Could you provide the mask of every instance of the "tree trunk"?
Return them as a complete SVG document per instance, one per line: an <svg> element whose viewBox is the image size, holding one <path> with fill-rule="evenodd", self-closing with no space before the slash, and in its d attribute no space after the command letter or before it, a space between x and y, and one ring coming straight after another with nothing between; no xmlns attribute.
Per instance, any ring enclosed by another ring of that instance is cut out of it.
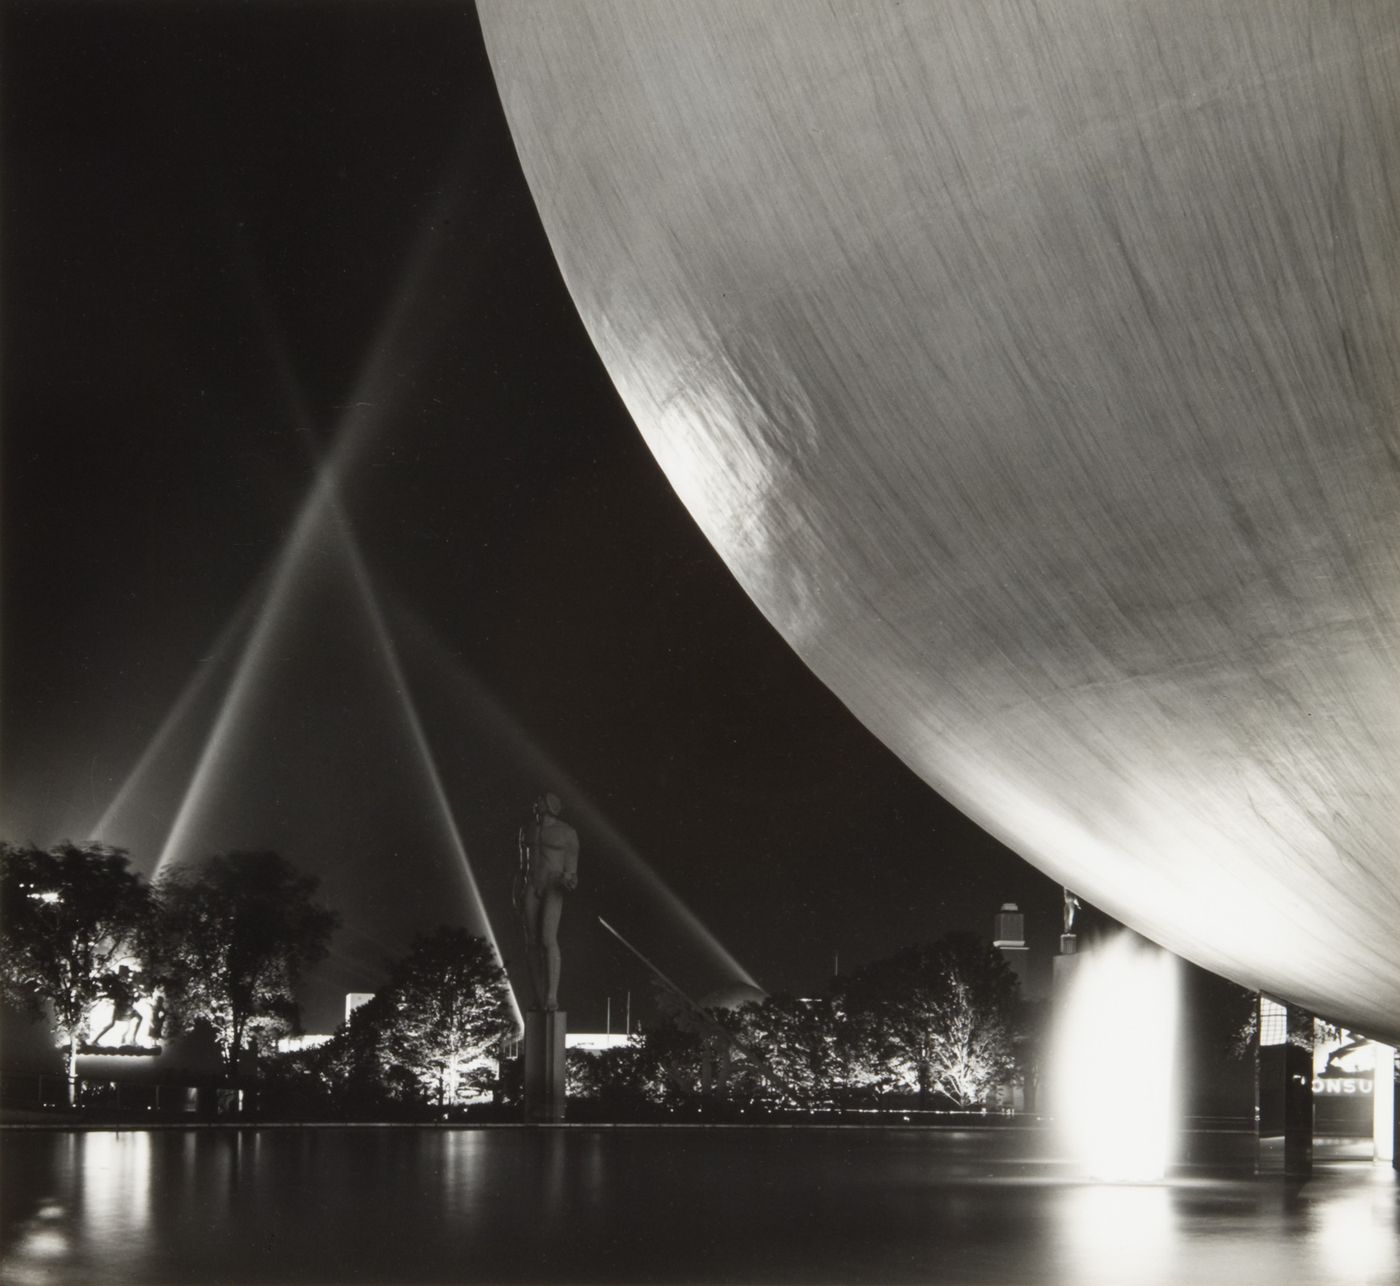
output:
<svg viewBox="0 0 1400 1286"><path fill-rule="evenodd" d="M76 1060L79 1042L78 1036L75 1034L70 1036L64 1048L64 1072L66 1084L66 1097L68 1106L73 1107L77 1105L77 1089Z"/></svg>
<svg viewBox="0 0 1400 1286"><path fill-rule="evenodd" d="M236 1085L239 1080L239 1060L242 1046L243 1028L243 1023L235 1016L231 1029L230 1039L227 1054L227 1072L229 1083Z"/></svg>

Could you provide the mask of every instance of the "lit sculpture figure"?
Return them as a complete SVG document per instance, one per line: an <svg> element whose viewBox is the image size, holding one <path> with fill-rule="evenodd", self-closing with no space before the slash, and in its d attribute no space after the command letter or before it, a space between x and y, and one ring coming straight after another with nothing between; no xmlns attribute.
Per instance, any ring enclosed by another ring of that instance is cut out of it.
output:
<svg viewBox="0 0 1400 1286"><path fill-rule="evenodd" d="M109 1032L120 1024L124 1024L125 1028L118 1042L122 1046L131 1046L137 1042L145 1017L136 1006L143 997L139 976L133 973L129 966L121 965L116 973L107 975L103 981L104 995L112 1004L112 1014L109 1022L90 1042L93 1046L100 1045Z"/></svg>
<svg viewBox="0 0 1400 1286"><path fill-rule="evenodd" d="M1073 925L1076 914L1082 907L1082 901L1066 887L1063 890L1063 934L1067 936L1073 933Z"/></svg>
<svg viewBox="0 0 1400 1286"><path fill-rule="evenodd" d="M549 1012L557 1011L561 956L557 935L565 892L576 889L579 846L577 831L559 816L562 806L559 796L547 792L534 801L529 821L518 832L518 864L512 898L524 932L529 973L537 1005Z"/></svg>

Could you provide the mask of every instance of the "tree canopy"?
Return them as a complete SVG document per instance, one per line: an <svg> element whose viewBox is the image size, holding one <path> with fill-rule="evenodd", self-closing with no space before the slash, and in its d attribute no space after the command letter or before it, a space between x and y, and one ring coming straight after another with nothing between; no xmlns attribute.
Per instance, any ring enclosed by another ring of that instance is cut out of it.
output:
<svg viewBox="0 0 1400 1286"><path fill-rule="evenodd" d="M839 1002L845 1013L853 1062L876 1088L917 1088L923 1098L936 1091L961 1107L983 1102L993 1086L1009 1078L1016 1064L1017 981L1001 954L972 935L952 934L933 942L911 946L842 980Z"/></svg>
<svg viewBox="0 0 1400 1286"><path fill-rule="evenodd" d="M318 883L272 852L231 852L177 868L148 888L124 853L98 844L62 844L48 850L0 843L0 988L8 1001L50 1019L73 1088L75 1059L110 1000L111 1031L120 1020L210 1026L235 1077L249 1043L270 1054L270 1037L298 1029L297 980L326 953L338 917L317 901ZM734 1009L703 1009L668 986L657 992L659 1016L622 1048L569 1055L570 1090L601 1111L823 1110L918 1093L922 1104L978 1105L1018 1074L1033 1093L1044 1008L1021 1001L1015 977L998 951L971 935L954 935L901 950L835 982L827 995L769 998ZM416 1113L467 1105L498 1083L498 1044L513 1027L508 984L493 946L462 928L441 927L416 939L376 993L324 1046L287 1060L267 1060L265 1084L320 1111ZM130 1026L112 1045L137 1042Z"/></svg>
<svg viewBox="0 0 1400 1286"><path fill-rule="evenodd" d="M327 1050L326 1061L348 1096L358 1101L415 1099L453 1105L495 1078L494 1062L487 1064L499 1041L513 1026L507 979L491 944L463 928L445 926L416 938L408 954L394 966L387 983L368 1003L355 1011Z"/></svg>
<svg viewBox="0 0 1400 1286"><path fill-rule="evenodd" d="M231 852L165 875L155 886L161 909L159 932L153 937L151 967L168 982L167 1000L184 1026L203 1020L211 1025L231 1070L235 1070L246 1038L255 1033L271 1036L295 1029L298 1016L294 987L303 969L324 957L338 917L314 900L320 881L297 872L284 858L272 852Z"/></svg>
<svg viewBox="0 0 1400 1286"><path fill-rule="evenodd" d="M0 983L7 999L37 1017L50 1010L57 1043L64 1049L65 1072L72 1087L73 1062L93 1009L107 995L111 977L134 952L151 919L150 890L131 869L125 852L94 843L79 845L67 842L46 850L0 843Z"/></svg>

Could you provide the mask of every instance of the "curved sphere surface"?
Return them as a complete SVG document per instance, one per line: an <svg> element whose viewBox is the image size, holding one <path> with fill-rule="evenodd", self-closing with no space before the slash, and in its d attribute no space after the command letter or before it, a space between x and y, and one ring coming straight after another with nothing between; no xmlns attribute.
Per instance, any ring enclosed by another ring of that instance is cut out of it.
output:
<svg viewBox="0 0 1400 1286"><path fill-rule="evenodd" d="M569 288L624 401L674 486L740 582L816 674L922 778L1026 858L1142 932L1198 963L1376 1035L1400 1032L1400 705L1397 622L1400 545L1400 6L1385 0L1322 8L1308 0L1047 0L814 6L805 0L552 3L483 0L482 25L520 157Z"/></svg>

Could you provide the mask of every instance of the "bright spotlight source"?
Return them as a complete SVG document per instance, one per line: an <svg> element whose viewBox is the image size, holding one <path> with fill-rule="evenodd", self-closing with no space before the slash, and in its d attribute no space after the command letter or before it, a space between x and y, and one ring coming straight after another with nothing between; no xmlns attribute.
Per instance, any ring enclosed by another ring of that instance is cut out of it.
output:
<svg viewBox="0 0 1400 1286"><path fill-rule="evenodd" d="M1090 1177L1107 1181L1150 1182L1164 1177L1171 1144L1173 1062L1175 1055L1178 985L1175 960L1169 954L1126 933L1079 956L1064 993L1058 997L1052 1067L1054 1103L1063 1141Z"/></svg>

